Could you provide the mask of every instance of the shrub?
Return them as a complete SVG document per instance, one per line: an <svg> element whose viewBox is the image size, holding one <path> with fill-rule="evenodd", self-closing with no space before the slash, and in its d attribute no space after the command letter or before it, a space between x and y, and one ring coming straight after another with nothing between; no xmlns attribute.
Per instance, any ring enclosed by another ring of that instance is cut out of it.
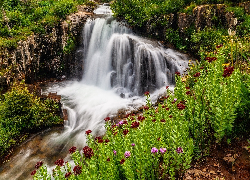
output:
<svg viewBox="0 0 250 180"><path fill-rule="evenodd" d="M1 140L0 145L1 149L0 154L1 155L12 145L14 139L18 139L18 136L26 132L30 132L33 129L39 128L47 126L51 126L53 124L58 124L62 122L60 118L57 115L58 108L59 108L57 104L51 100L45 100L44 102L37 98L28 91L27 88L22 85L16 85L12 90L4 94L3 98L0 102L0 126Z"/></svg>

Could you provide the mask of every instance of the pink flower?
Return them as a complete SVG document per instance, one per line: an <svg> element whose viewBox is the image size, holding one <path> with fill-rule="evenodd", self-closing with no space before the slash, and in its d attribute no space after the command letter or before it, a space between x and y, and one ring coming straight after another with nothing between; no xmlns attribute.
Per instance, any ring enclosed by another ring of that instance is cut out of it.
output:
<svg viewBox="0 0 250 180"><path fill-rule="evenodd" d="M176 151L178 154L183 153L183 149L180 147L179 146L176 150Z"/></svg>
<svg viewBox="0 0 250 180"><path fill-rule="evenodd" d="M163 155L166 151L166 148L160 148L160 151Z"/></svg>
<svg viewBox="0 0 250 180"><path fill-rule="evenodd" d="M124 154L125 158L127 158L131 156L131 155L130 151L126 151Z"/></svg>
<svg viewBox="0 0 250 180"><path fill-rule="evenodd" d="M154 146L151 150L151 154L152 152L153 154L158 152L158 149L155 147Z"/></svg>

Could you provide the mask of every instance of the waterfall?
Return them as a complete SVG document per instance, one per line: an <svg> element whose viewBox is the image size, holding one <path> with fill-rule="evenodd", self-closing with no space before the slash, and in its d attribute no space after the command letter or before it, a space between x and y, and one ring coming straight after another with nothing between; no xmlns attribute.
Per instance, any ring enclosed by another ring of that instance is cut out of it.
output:
<svg viewBox="0 0 250 180"><path fill-rule="evenodd" d="M170 49L165 49L162 45L155 41L140 37L135 34L123 24L110 17L105 18L88 19L83 29L83 43L84 49L79 51L83 53L83 66L84 72L81 81L65 81L49 87L46 91L55 92L62 96L63 108L67 110L68 114L68 121L65 121L65 125L63 130L54 130L49 129L36 135L21 146L19 148L9 162L0 167L0 179L32 179L30 173L34 170L34 166L37 161L42 161L48 166L50 173L55 166L54 162L61 157L66 161L71 161L67 151L71 146L75 146L80 150L87 144L86 139L85 131L91 129L93 135L104 135L105 131L104 124L104 118L108 116L113 116L121 109L132 110L146 103L142 93L147 91L151 91L151 98L156 100L159 95L165 92L165 86L174 85L174 73L178 71L183 74L188 65L187 56Z"/></svg>
<svg viewBox="0 0 250 180"><path fill-rule="evenodd" d="M134 35L130 29L115 20L111 17L106 19L102 18L98 18L94 20L89 19L84 28L84 46L85 48L84 73L82 82L96 86L105 89L113 89L120 94L126 95L126 97L142 95L144 92L148 91L152 92L164 86L174 84L174 74L177 70L182 74L187 66L186 56L169 49L165 49L158 43Z"/></svg>

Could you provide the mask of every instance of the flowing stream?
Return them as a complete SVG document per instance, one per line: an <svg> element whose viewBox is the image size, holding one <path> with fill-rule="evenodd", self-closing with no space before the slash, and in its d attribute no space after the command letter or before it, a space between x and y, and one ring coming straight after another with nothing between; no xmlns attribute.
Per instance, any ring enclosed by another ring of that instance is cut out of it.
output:
<svg viewBox="0 0 250 180"><path fill-rule="evenodd" d="M61 157L65 161L70 160L68 153L68 149L72 146L76 146L79 150L86 145L86 140L85 131L91 129L94 135L104 135L105 131L104 124L104 118L108 116L113 116L121 109L132 110L146 103L143 93L150 90L152 99L156 100L158 96L165 92L165 86L170 85L173 89L174 83L174 72L179 71L182 75L188 66L188 61L186 56L171 49L166 49L158 42L137 36L131 30L121 23L117 22L112 16L107 16L102 18L88 19L83 29L83 41L84 49L77 50L82 52L84 57L83 65L84 71L83 76L81 81L67 81L60 83L54 84L47 88L46 92L57 92L62 98L63 108L68 110L68 121L65 121L65 128L53 128L36 134L20 146L14 153L10 161L4 164L0 168L0 179L6 179L11 180L19 179L21 180L32 179L31 173L37 161L43 161L48 167L50 171L55 167L54 162ZM103 10L96 11L103 13Z"/></svg>

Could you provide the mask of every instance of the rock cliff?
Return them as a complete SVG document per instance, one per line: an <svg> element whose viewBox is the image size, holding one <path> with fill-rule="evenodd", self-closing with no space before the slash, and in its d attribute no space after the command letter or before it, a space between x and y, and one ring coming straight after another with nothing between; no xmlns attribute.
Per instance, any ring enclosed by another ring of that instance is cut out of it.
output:
<svg viewBox="0 0 250 180"><path fill-rule="evenodd" d="M46 33L42 34L32 34L25 40L18 42L18 47L14 50L10 50L6 49L0 50L0 70L4 73L0 73L0 86L5 86L12 81L13 78L21 79L25 79L25 83L32 83L36 81L54 78L61 79L59 78L80 77L82 73L82 63L76 60L80 59L81 54L74 51L75 47L80 46L81 44L81 30L87 18L93 14L89 12L86 12L83 6L78 6L78 12L67 16L66 20L61 22L53 27L44 27ZM71 47L69 43L73 43Z"/></svg>

